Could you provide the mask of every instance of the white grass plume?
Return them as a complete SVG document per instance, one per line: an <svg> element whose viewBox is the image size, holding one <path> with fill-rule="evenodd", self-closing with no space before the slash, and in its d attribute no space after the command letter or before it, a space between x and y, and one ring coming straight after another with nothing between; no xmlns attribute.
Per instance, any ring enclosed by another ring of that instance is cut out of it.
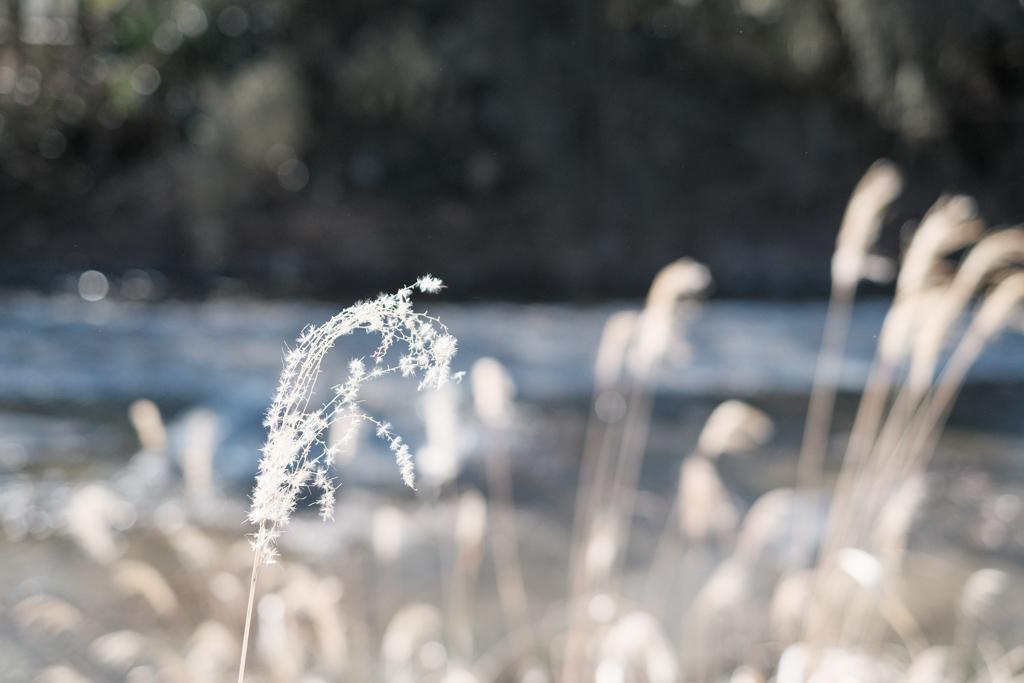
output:
<svg viewBox="0 0 1024 683"><path fill-rule="evenodd" d="M389 441L404 482L413 488L413 466L409 448L400 437L392 433L390 423L379 422L359 410L358 392L366 381L397 370L405 377L423 372L420 388L442 386L450 379L450 363L456 352L457 341L437 319L413 311L410 300L412 287L404 287L395 294L382 294L372 301L357 302L318 327L307 327L297 341L297 346L286 354L281 378L264 423L269 432L260 462L248 520L259 528L251 540L255 552L238 675L238 683L243 683L258 567L273 560L278 536L288 523L304 488L322 491L318 503L324 520L334 516L334 484L328 471L349 436L344 434L340 444L326 443L322 435L337 419L345 419L353 427L365 419L377 425L377 436ZM333 388L335 396L313 412L307 413L323 358L338 338L359 329L381 334L381 342L373 356L373 367L369 371L362 359L350 361L348 381ZM426 293L440 292L442 281L427 274L412 286ZM397 343L404 343L405 351L396 366L385 363L387 352Z"/></svg>
<svg viewBox="0 0 1024 683"><path fill-rule="evenodd" d="M883 159L876 162L870 167L856 187L846 210L832 261L832 276L835 283L845 287L854 286L864 274L864 266L870 249L877 239L886 207L902 192L903 183L901 174L894 164Z"/></svg>
<svg viewBox="0 0 1024 683"><path fill-rule="evenodd" d="M1001 270L1011 265L1024 263L1024 229L1012 228L992 233L977 243L963 260L941 302L933 308L918 332L908 382L911 390L922 393L930 386L938 359L951 327L970 301L991 278Z"/></svg>
<svg viewBox="0 0 1024 683"><path fill-rule="evenodd" d="M393 294L382 294L375 300L356 303L319 327L307 327L297 341L297 346L286 353L280 383L265 420L269 433L260 463L248 520L259 527L252 543L261 561L272 560L276 538L287 524L303 489L318 489L322 494L318 502L324 519L332 517L334 501L334 485L328 472L337 454L337 446L325 444L321 434L336 420L347 417L352 425L365 419L377 424L377 435L389 441L405 484L413 486L413 468L408 446L392 433L390 424L379 422L359 411L358 393L364 382L389 372L400 371L405 377L423 372L420 388L442 386L450 377L449 364L456 351L456 339L435 319L413 311L410 299L412 288L406 287ZM333 388L336 395L319 409L308 411L322 359L340 336L350 334L358 329L379 333L382 338L370 368L360 358L350 361L348 381ZM413 286L424 292L438 292L442 286L440 280L426 275ZM384 360L391 347L403 342L406 349L396 365L388 365Z"/></svg>
<svg viewBox="0 0 1024 683"><path fill-rule="evenodd" d="M728 400L719 405L709 416L700 434L697 447L699 454L713 460L722 454L729 453L734 454L748 452L767 442L773 436L774 428L772 422L765 413L743 402L736 400Z"/></svg>

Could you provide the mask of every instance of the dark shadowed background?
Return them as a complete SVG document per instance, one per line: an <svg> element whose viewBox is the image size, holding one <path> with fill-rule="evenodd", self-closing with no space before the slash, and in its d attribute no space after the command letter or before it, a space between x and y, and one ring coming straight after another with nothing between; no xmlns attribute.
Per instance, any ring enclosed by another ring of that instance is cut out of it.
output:
<svg viewBox="0 0 1024 683"><path fill-rule="evenodd" d="M431 272L448 282L450 297L581 301L642 295L659 267L684 254L709 264L720 296L801 298L827 293L828 263L846 198L870 162L886 155L908 171L909 182L880 243L881 252L897 255L901 225L949 189L973 194L992 223L1020 221L1024 215L1024 10L1016 0L260 0L238 3L137 0L2 0L0 59L0 285L53 292L76 287L80 272L96 268L128 298L248 293L264 296L343 298L367 296Z"/></svg>

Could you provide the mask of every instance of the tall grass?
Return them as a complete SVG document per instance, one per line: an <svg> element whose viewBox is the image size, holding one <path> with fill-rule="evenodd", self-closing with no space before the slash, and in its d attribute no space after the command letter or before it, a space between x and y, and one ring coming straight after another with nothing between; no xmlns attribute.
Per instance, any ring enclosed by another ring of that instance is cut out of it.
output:
<svg viewBox="0 0 1024 683"><path fill-rule="evenodd" d="M529 412L516 402L514 381L497 359L481 358L471 368L472 411L460 412L457 392L422 407L429 443L422 460L429 463L417 501L339 502L339 520L357 529L342 566L304 561L294 552L277 559L277 539L289 524L299 525L299 500L312 493L325 519L335 511L332 465L362 423L373 426L394 452L398 476L413 485L411 450L389 424L364 413L359 392L367 381L391 372L419 375L424 389L447 382L456 341L438 321L412 311L411 290L436 291L442 284L434 278L348 309L320 327L307 329L285 357L281 383L267 414L268 435L248 518L255 530L251 546L191 519L172 496L152 514L161 552L124 558L125 502L112 486L98 482L76 489L67 502L68 532L104 574L105 588L131 603L151 621L111 631L63 597L42 592L19 600L9 613L20 629L85 645L83 658L45 667L39 680L76 681L91 667L132 683L148 681L307 683L378 680L382 683L719 683L820 683L853 680L865 683L1010 683L1022 679L1024 647L1008 647L993 622L1012 583L1010 575L990 566L962 574L949 629L932 628L906 589L908 553L916 519L931 493L927 472L942 430L973 362L1014 318L1024 297L1024 228L987 231L969 197L943 195L922 219L903 255L895 290L839 471L830 471L825 457L854 296L861 279L882 276L885 264L870 252L902 182L894 165L880 161L856 187L841 228L833 264L834 285L793 485L767 492L746 509L722 475L724 459L753 456L774 434L771 418L755 407L730 399L713 410L686 455L660 509L640 486L658 384L669 348L685 339L686 320L711 280L706 268L688 259L672 263L656 276L644 308L609 316L596 356L589 418L583 439L571 530L565 540L565 590L560 599L538 604L552 587L535 585L534 546L546 531L516 499L517 463ZM347 377L324 402L316 400L321 362L339 336L361 329L382 335L375 355L349 363ZM168 438L155 405L142 401L130 410L145 450L132 467L166 471ZM193 424L183 502L210 496L209 422L202 416ZM480 445L480 477L457 477L459 443L470 438ZM637 518L649 518L649 555L641 558ZM172 646L154 633L186 633Z"/></svg>

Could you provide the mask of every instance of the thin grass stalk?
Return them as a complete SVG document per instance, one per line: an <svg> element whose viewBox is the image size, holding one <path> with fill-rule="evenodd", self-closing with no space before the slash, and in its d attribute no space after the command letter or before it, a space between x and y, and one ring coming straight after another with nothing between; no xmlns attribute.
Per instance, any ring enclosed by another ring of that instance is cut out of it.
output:
<svg viewBox="0 0 1024 683"><path fill-rule="evenodd" d="M815 488L821 484L823 465L842 365L844 349L849 327L855 288L844 286L834 286L830 297L821 346L814 377L797 469L797 486L803 488Z"/></svg>
<svg viewBox="0 0 1024 683"><path fill-rule="evenodd" d="M902 189L902 179L897 169L888 161L880 160L870 167L853 192L844 216L832 262L832 287L823 336L815 372L797 469L797 486L811 489L820 485L824 459L842 364L842 360L857 283L864 275L868 252L877 239L884 211Z"/></svg>
<svg viewBox="0 0 1024 683"><path fill-rule="evenodd" d="M636 489L650 430L650 423L653 404L653 395L648 389L646 380L636 379L631 392L612 487L610 506L614 527L618 532L617 551L605 588L614 590L622 571L629 540L632 516L635 507Z"/></svg>
<svg viewBox="0 0 1024 683"><path fill-rule="evenodd" d="M880 436L868 459L857 468L857 462L844 463L843 469L849 476L837 492L830 517L828 533L819 563L819 576L808 616L807 637L815 634L825 642L841 646L849 637L844 638L841 633L850 631L849 619L860 625L865 609L852 605L835 605L830 609L824 603L827 599L829 577L837 572L836 559L838 551L845 547L863 548L873 531L877 529L878 515L897 484L892 472L897 452L913 417L905 417L907 403L911 400L905 385L897 397L896 403L886 423L891 433L900 432L901 436L896 438L890 436L891 446ZM847 617L841 620L844 625L840 632L834 632L835 614L830 618L825 612L837 609L847 611ZM850 617L849 609L859 616Z"/></svg>
<svg viewBox="0 0 1024 683"><path fill-rule="evenodd" d="M652 614L660 620L664 615L667 594L678 563L680 552L685 546L680 542L681 536L678 523L680 501L676 495L663 528L646 578L643 594L643 603Z"/></svg>
<svg viewBox="0 0 1024 683"><path fill-rule="evenodd" d="M638 314L633 311L622 311L611 315L606 322L599 346L595 367L595 384L581 461L574 512L571 548L570 574L574 576L581 570L586 538L595 508L601 500L606 500L611 455L621 433L621 420L611 423L607 422L597 414L596 405L598 399L607 391L615 391L622 395L624 386L622 371L630 341L634 335Z"/></svg>
<svg viewBox="0 0 1024 683"><path fill-rule="evenodd" d="M492 549L499 592L499 598L506 624L520 662L536 660L536 641L530 625L527 593L524 583L517 541L511 474L506 453L502 450L494 449L486 461L488 490L494 512L494 521L491 533Z"/></svg>
<svg viewBox="0 0 1024 683"><path fill-rule="evenodd" d="M693 297L705 289L710 282L710 276L705 266L688 259L682 259L662 269L653 281L639 325L639 329L628 359L632 379L625 420L610 493L609 507L614 529L618 536L616 553L607 582L607 588L614 589L619 580L628 548L638 481L648 441L656 378L672 337L677 305L680 300Z"/></svg>
<svg viewBox="0 0 1024 683"><path fill-rule="evenodd" d="M918 332L911 359L910 374L899 392L878 438L866 469L861 472L859 490L851 498L861 500L879 491L877 479L892 479L891 469L899 467L899 461L891 457L902 440L914 415L930 391L943 340L956 319L991 274L1012 263L1024 260L1024 232L1019 229L1009 229L994 233L980 241L964 259L953 280ZM872 517L870 512L851 517L852 521L859 522L859 534L842 540L855 544L870 528L869 521Z"/></svg>
<svg viewBox="0 0 1024 683"><path fill-rule="evenodd" d="M1024 232L1016 228L993 233L979 242L962 262L951 283L918 332L911 358L909 374L897 398L875 446L873 458L877 468L887 470L900 465L890 457L902 440L912 419L933 387L934 377L944 339L953 325L988 278L1000 269L1016 261L1024 261ZM873 482L875 473L864 473L864 489L870 491L878 491Z"/></svg>
<svg viewBox="0 0 1024 683"><path fill-rule="evenodd" d="M876 440L868 466L889 467L894 463L891 456L932 385L941 341L970 299L964 294L965 287L960 287L955 279L954 284L948 288L933 314L918 333L918 341L911 356L911 371L896 396L887 418ZM877 472L863 471L861 478L865 488L877 490L873 483Z"/></svg>
<svg viewBox="0 0 1024 683"><path fill-rule="evenodd" d="M911 436L909 456L900 474L904 478L921 471L926 467L935 449L942 428L962 387L966 375L988 343L1004 328L1014 310L1024 298L1024 272L1018 272L1002 281L986 299L971 325L946 365L923 408Z"/></svg>
<svg viewBox="0 0 1024 683"><path fill-rule="evenodd" d="M460 558L456 558L452 570L447 593L448 613L448 636L453 654L459 659L467 662L472 661L473 653L472 594L474 582L466 570Z"/></svg>
<svg viewBox="0 0 1024 683"><path fill-rule="evenodd" d="M904 383L898 393L880 434L865 462L844 463L844 471L850 473L849 478L842 482L843 488L838 488L824 549L819 562L820 574L823 579L835 570L836 553L843 547L864 547L872 533L877 529L878 516L899 481L900 460L897 456L911 429L917 409L925 398ZM824 619L819 585L812 605L816 611L814 617L819 620ZM808 633L826 630L826 624L808 622ZM856 614L863 614L864 610L851 606ZM862 618L852 617L857 624L863 624ZM848 624L842 631L850 631Z"/></svg>
<svg viewBox="0 0 1024 683"><path fill-rule="evenodd" d="M909 533L914 517L926 495L926 486L921 476L915 476L900 483L886 500L875 524L873 536L869 545L870 555L877 559L880 570L880 578L877 590L869 594L869 598L852 604L844 619L844 637L840 644L843 647L856 647L866 643L879 641L882 637L883 621L888 623L905 642L912 654L917 646L921 651L927 647L920 628L889 583L889 578L900 573Z"/></svg>
<svg viewBox="0 0 1024 683"><path fill-rule="evenodd" d="M583 556L596 529L596 516L592 512L607 505L611 532L615 535L616 553L610 573L598 583L606 587L612 585L621 566L634 503L636 481L646 444L650 418L651 404L649 385L670 340L674 308L679 298L696 294L708 285L710 277L705 267L688 259L682 259L662 269L654 279L643 314L637 323L638 331L629 350L628 362L631 378L627 409L621 430L605 430L606 437L620 435L617 452L611 439L605 438L595 470L594 485L586 494L588 499L584 504L590 512L581 527L587 535L581 540L570 579L577 581L570 603L570 626L562 675L562 683L576 683L584 679L584 650L588 635L589 623L585 611L589 597L600 588L585 575ZM608 480L611 455L616 454L614 473Z"/></svg>
<svg viewBox="0 0 1024 683"><path fill-rule="evenodd" d="M467 662L471 662L474 655L473 620L477 579L482 558L482 542L486 529L486 504L482 496L476 490L470 490L460 495L455 527L457 554L452 573L449 594L450 603L449 636L453 649L458 656Z"/></svg>
<svg viewBox="0 0 1024 683"><path fill-rule="evenodd" d="M853 499L851 493L855 482L863 476L887 405L896 369L906 356L909 336L919 322L920 314L938 287L929 284L942 275L944 256L976 241L985 227L976 217L976 206L971 198L964 196L948 197L942 196L933 206L922 220L907 249L897 282L895 299L884 321L876 353L849 438L829 517L828 544L823 550L824 557L831 557L839 548L851 522L848 505Z"/></svg>
<svg viewBox="0 0 1024 683"><path fill-rule="evenodd" d="M853 502L859 499L852 492L865 481L865 471L871 464L870 458L893 386L897 368L906 356L908 337L920 312L931 297L922 292L912 292L901 300L897 297L885 318L879 338L879 346L871 366L867 383L860 402L834 492L822 554L822 565L827 565L841 547L847 544L846 539L857 517L851 513Z"/></svg>
<svg viewBox="0 0 1024 683"><path fill-rule="evenodd" d="M986 299L935 383L885 459L885 466L871 474L871 486L864 489L864 501L858 512L864 520L859 526L862 534L869 529L877 529L879 512L892 492L910 477L923 472L934 451L939 435L965 379L967 373L990 340L1004 327L1012 312L1024 297L1024 273L1017 273L1002 281ZM853 614L847 614L845 631L855 634L845 644L864 641L863 630L868 622L862 611L852 604ZM856 547L866 541L861 536L852 536L844 539ZM830 565L823 565L824 571L829 571Z"/></svg>
<svg viewBox="0 0 1024 683"><path fill-rule="evenodd" d="M334 464L339 447L325 442L324 435L334 421L343 418L371 421L378 425L377 435L389 441L404 482L413 488L413 467L407 444L391 432L391 424L379 422L359 411L358 391L365 381L396 371L408 376L424 371L420 387L442 387L450 378L450 364L458 343L443 326L440 334L434 326L436 319L414 312L410 299L413 289L405 286L393 295L380 295L376 300L361 302L347 308L322 325L305 327L294 348L286 353L278 387L264 421L269 433L262 450L248 520L259 527L251 539L255 565L273 561L278 537L289 522L303 491L322 490L318 503L324 520L333 518L335 486L329 470ZM381 342L374 354L374 368L368 372L362 359L350 361L348 381L333 388L334 396L313 413L308 410L323 359L339 337L353 333L357 328L381 334ZM239 672L239 683L243 679L257 572L253 572ZM405 342L408 351L394 367L384 363L385 355L398 342ZM437 293L443 286L441 281L428 275L419 279L414 286L422 292Z"/></svg>
<svg viewBox="0 0 1024 683"><path fill-rule="evenodd" d="M826 533L826 543L822 550L823 556L830 557L841 547L850 522L850 504L853 499L852 490L860 478L868 457L889 397L895 366L876 355L871 367L868 380L860 403L836 485Z"/></svg>
<svg viewBox="0 0 1024 683"><path fill-rule="evenodd" d="M441 597L442 611L449 627L446 634L450 637L458 631L458 627L452 628L453 624L466 619L465 605L459 605L459 600L465 597L457 592L465 590L465 585L456 585L456 577L458 573L459 553L457 546L441 520L439 501L441 494L441 487L436 487L431 497L426 497L420 501L420 505L428 510L431 521L429 532L432 536L430 545L436 552L438 575L437 587ZM456 658L463 654L459 649L459 643L453 639L448 644ZM378 576L374 576L377 587L387 584ZM467 662L473 656L471 651L467 656ZM393 613L390 618L395 618Z"/></svg>
<svg viewBox="0 0 1024 683"><path fill-rule="evenodd" d="M449 637L453 653L459 661L471 661L474 653L474 646L472 614L471 584L460 567L456 563L449 591Z"/></svg>
<svg viewBox="0 0 1024 683"><path fill-rule="evenodd" d="M353 546L351 556L346 564L350 569L345 581L345 590L346 602L350 607L352 654L352 672L350 680L359 681L374 681L374 662L376 658L372 650L371 621L376 615L370 613L366 572L366 564L369 554L365 545L358 543ZM378 619L376 623L378 629L383 619Z"/></svg>
<svg viewBox="0 0 1024 683"><path fill-rule="evenodd" d="M577 488L573 521L568 584L569 590L569 627L563 675L563 680L575 680L576 672L580 666L585 637L582 632L586 629L585 596L589 593L585 569L585 556L589 538L592 533L595 511L602 501L608 500L608 485L611 456L621 436L621 420L610 424L597 415L596 400L607 391L623 392L622 371L629 343L633 336L638 314L632 311L621 311L610 316L605 325L599 346L595 367L595 384Z"/></svg>
<svg viewBox="0 0 1024 683"><path fill-rule="evenodd" d="M839 539L842 544L860 546L870 535L874 527L874 521L890 491L890 486L896 486L906 457L908 440L915 429L915 424L928 401L929 394L913 388L904 383L899 392L870 458L858 476L853 494L850 498L857 501L857 512L849 516L845 535Z"/></svg>
<svg viewBox="0 0 1024 683"><path fill-rule="evenodd" d="M884 465L873 479L872 487L865 487L867 519L873 518L872 511L879 507L887 494L908 476L923 471L935 448L939 435L968 372L989 341L1004 325L1010 313L1024 295L1024 273L1018 273L1001 282L986 299L966 332L958 344L935 384L921 401L920 406L896 443L886 452L882 452ZM902 452L904 457L894 457Z"/></svg>
<svg viewBox="0 0 1024 683"><path fill-rule="evenodd" d="M902 178L896 167L886 160L880 160L870 167L855 189L845 212L832 261L832 286L821 346L817 360L803 437L797 465L797 488L816 488L821 485L824 461L842 366L842 361L857 285L864 274L868 252L877 239L883 215L889 205L902 190ZM814 596L808 603L807 634L820 633L823 607ZM805 520L798 520L793 532L801 537L810 532ZM821 594L824 575L819 574L815 596ZM880 370L879 382L885 379Z"/></svg>
<svg viewBox="0 0 1024 683"><path fill-rule="evenodd" d="M588 438L594 433L597 443L597 454L593 461L593 472L588 486L582 483L578 486L570 555L568 621L568 632L561 681L582 681L583 659L588 630L587 604L593 588L586 567L586 556L590 541L596 533L596 513L602 503L610 498L609 489L611 458L621 438L621 419L618 424L605 424L592 430L588 426Z"/></svg>
<svg viewBox="0 0 1024 683"><path fill-rule="evenodd" d="M239 668L238 683L243 683L251 625L255 591L257 583L258 570L261 563L261 559L258 550L254 557L253 567L251 576L250 585L243 637Z"/></svg>
<svg viewBox="0 0 1024 683"><path fill-rule="evenodd" d="M831 268L833 279L810 397L797 469L797 487L812 488L820 485L825 455L842 367L842 358L848 332L857 285L864 274L864 267L868 251L878 238L884 212L902 189L902 179L896 168L888 161L882 160L872 165L857 184L844 215ZM826 573L818 572L817 587L809 603L807 618L807 636L818 629L823 607L815 597L821 593ZM884 403L883 387L888 384L885 371L871 374L879 382L872 395L880 403ZM846 477L840 472L842 488L853 487L855 463L844 461L844 469L852 472ZM835 512L836 526L842 527L847 513L841 508ZM798 520L798 527L793 530L801 536L809 530ZM869 412L865 412L862 430L870 427ZM845 507L847 498L842 497L839 504Z"/></svg>
<svg viewBox="0 0 1024 683"><path fill-rule="evenodd" d="M917 409L925 395L918 396L905 383L899 391L881 432L868 459L855 478L852 493L848 499L857 509L846 510L848 514L843 532L836 540L839 546L860 547L873 530L877 513L891 491L880 484L893 478L886 473L897 467L895 456Z"/></svg>

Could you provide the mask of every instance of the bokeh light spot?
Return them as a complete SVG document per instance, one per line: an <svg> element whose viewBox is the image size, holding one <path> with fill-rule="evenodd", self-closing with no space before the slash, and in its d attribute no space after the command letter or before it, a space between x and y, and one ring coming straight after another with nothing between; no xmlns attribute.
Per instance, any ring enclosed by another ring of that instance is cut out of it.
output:
<svg viewBox="0 0 1024 683"><path fill-rule="evenodd" d="M195 38L203 34L206 30L208 26L208 21L206 16L202 9L193 3L188 3L181 8L178 14L176 22L179 29L184 36L191 38Z"/></svg>
<svg viewBox="0 0 1024 683"><path fill-rule="evenodd" d="M220 12L217 19L217 24L222 33L230 37L237 37L242 35L247 29L249 25L249 21L248 16L242 8L236 5L229 5Z"/></svg>
<svg viewBox="0 0 1024 683"><path fill-rule="evenodd" d="M95 270L88 270L80 275L78 285L78 290L81 297L87 301L99 301L105 298L109 291L109 281L103 273Z"/></svg>
<svg viewBox="0 0 1024 683"><path fill-rule="evenodd" d="M183 36L181 31L176 23L171 21L164 21L156 30L153 35L152 40L155 47L161 52L165 54L170 54L179 48L183 41Z"/></svg>
<svg viewBox="0 0 1024 683"><path fill-rule="evenodd" d="M66 137L59 131L55 129L48 129L41 134L39 144L39 151L42 156L47 159L54 160L60 158L66 149L67 145Z"/></svg>
<svg viewBox="0 0 1024 683"><path fill-rule="evenodd" d="M133 70L130 81L132 89L137 93L141 95L149 95L155 92L160 85L161 79L159 72L155 67L147 63L142 63Z"/></svg>
<svg viewBox="0 0 1024 683"><path fill-rule="evenodd" d="M277 171L277 175L279 182L283 188L289 191L294 192L301 190L308 183L309 177L309 173L305 164L297 159L288 159L281 163Z"/></svg>
<svg viewBox="0 0 1024 683"><path fill-rule="evenodd" d="M190 144L201 147L212 145L217 142L219 135L216 125L210 117L203 114L196 114L189 119L185 129L186 138Z"/></svg>

